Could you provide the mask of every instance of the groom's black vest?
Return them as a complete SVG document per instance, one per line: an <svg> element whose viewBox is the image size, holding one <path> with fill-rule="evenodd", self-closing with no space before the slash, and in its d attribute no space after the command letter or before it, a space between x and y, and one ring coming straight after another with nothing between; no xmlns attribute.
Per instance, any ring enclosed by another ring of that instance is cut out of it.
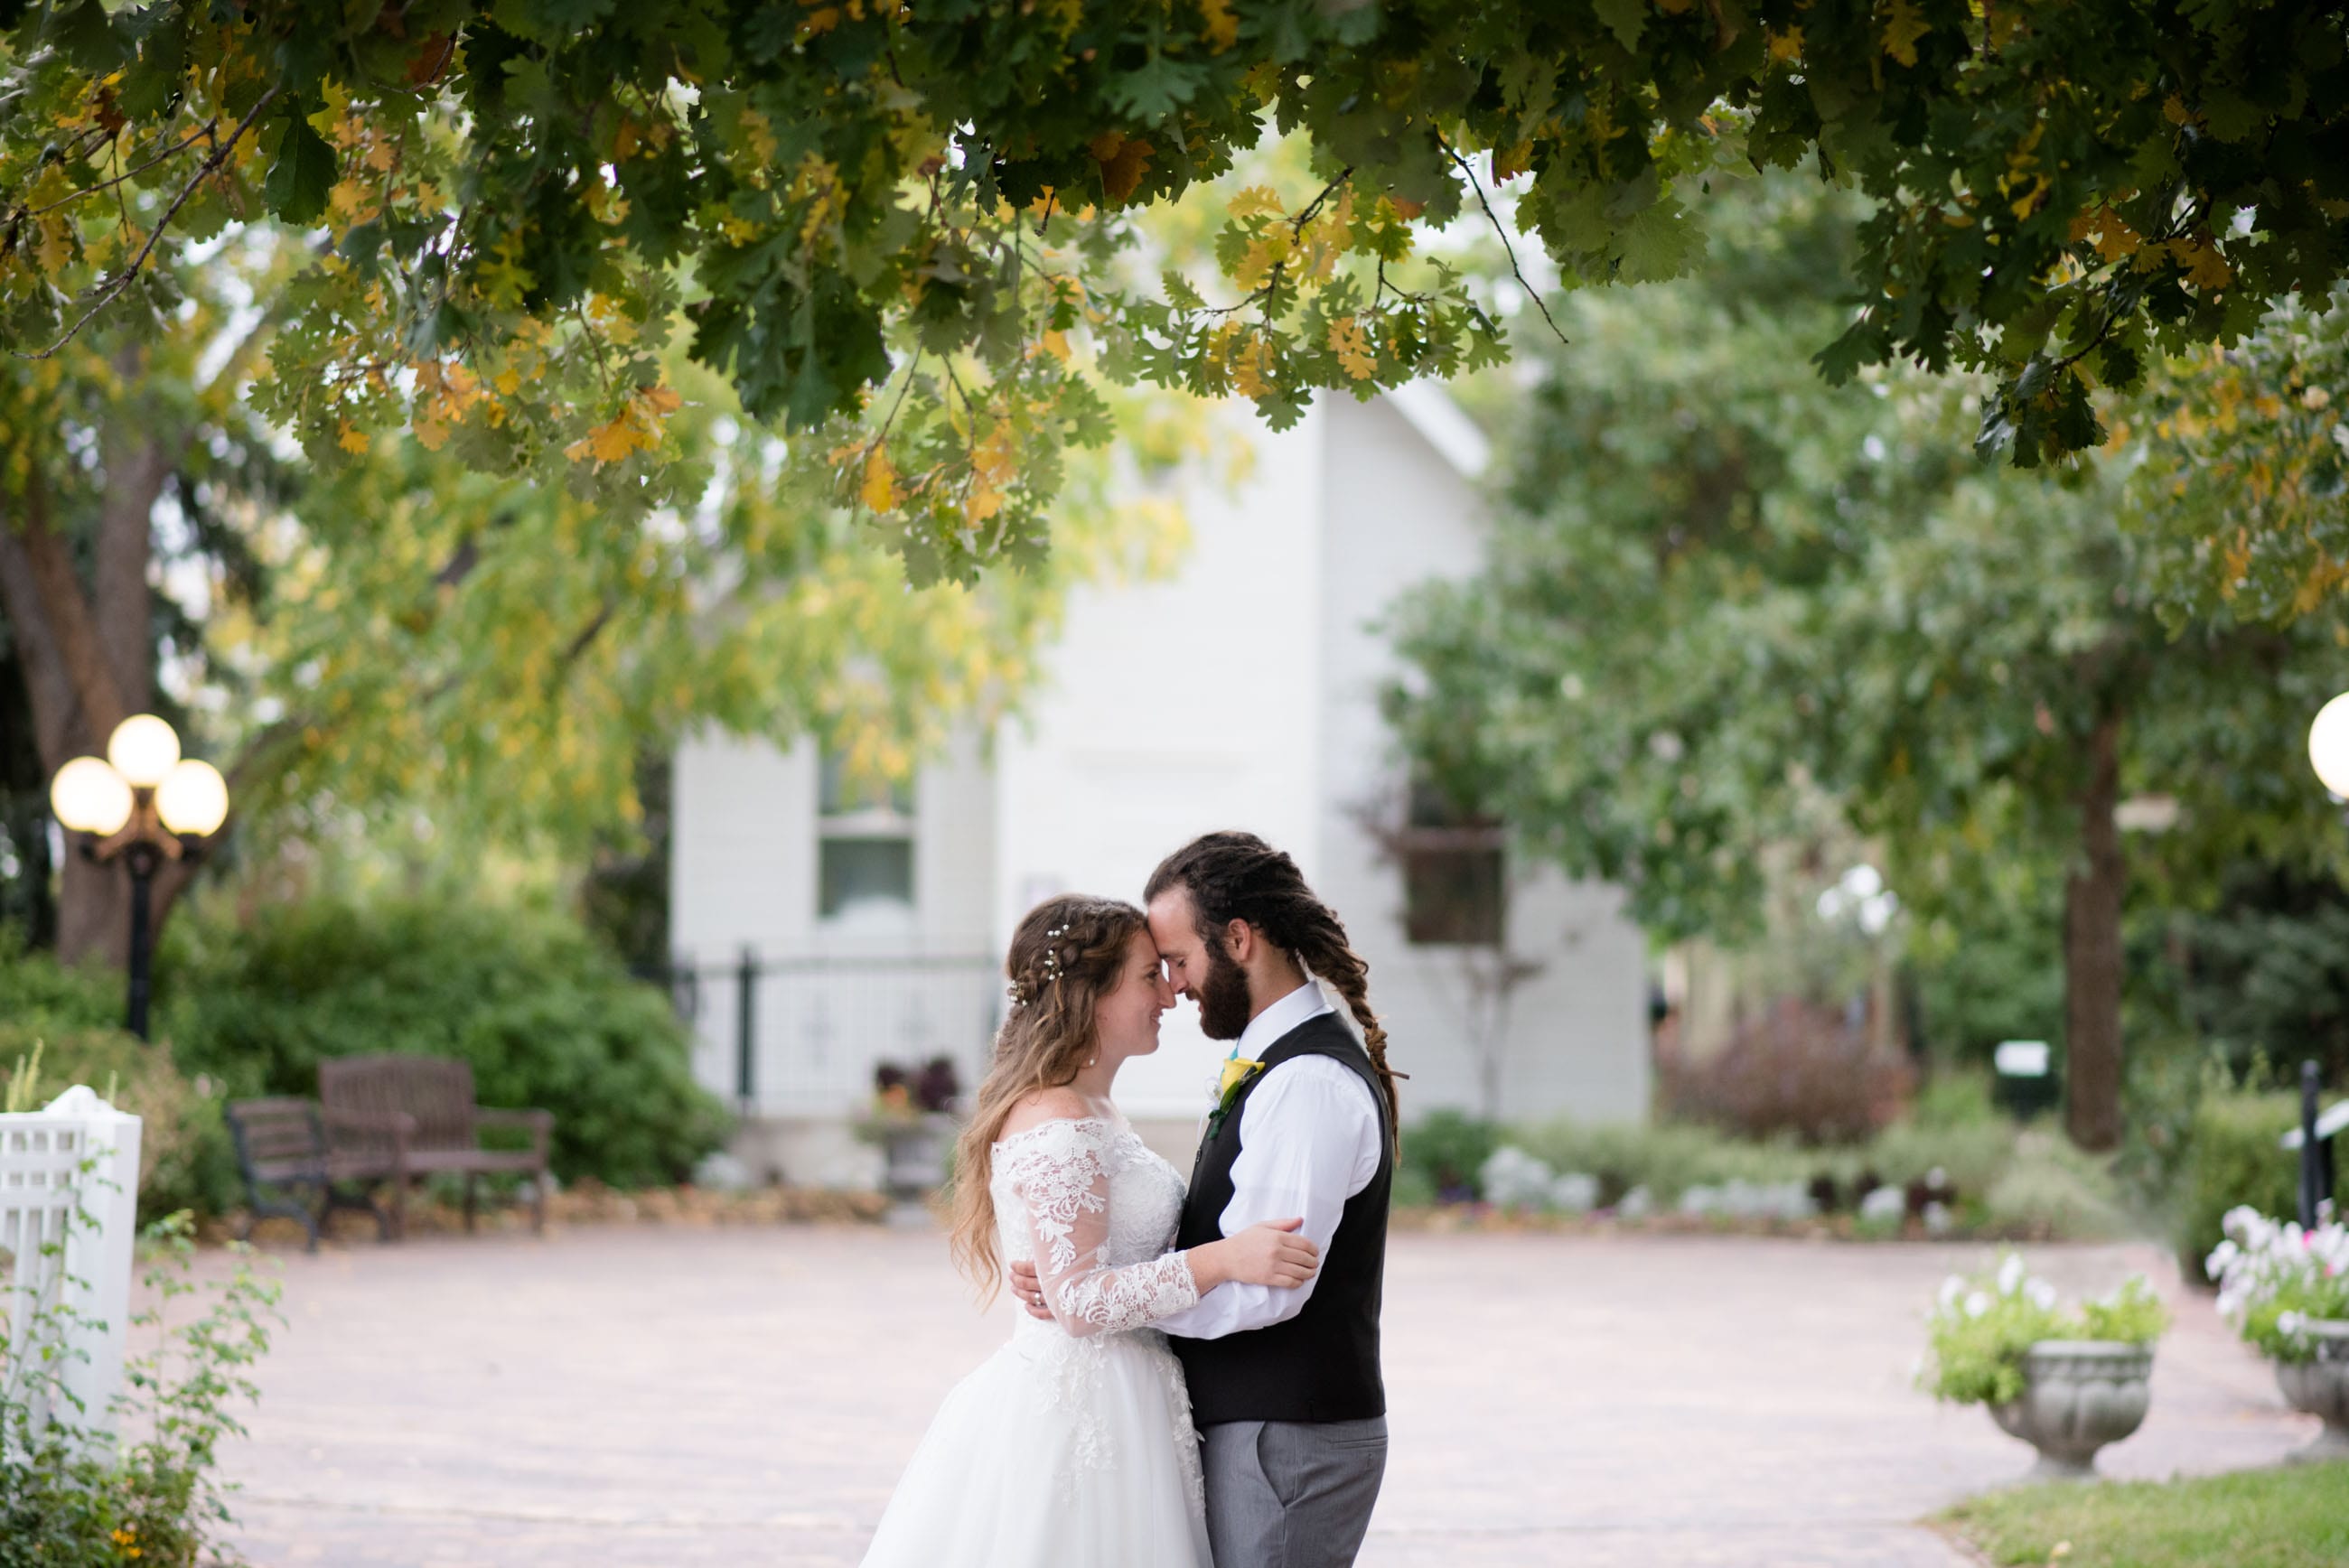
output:
<svg viewBox="0 0 2349 1568"><path fill-rule="evenodd" d="M1279 1064L1302 1056L1328 1056L1353 1070L1368 1085L1381 1113L1381 1157L1371 1183L1344 1203L1340 1224L1326 1252L1311 1295L1297 1315L1275 1326L1210 1339L1169 1336L1186 1373L1195 1421L1201 1426L1240 1420L1327 1422L1371 1418L1386 1413L1380 1358L1380 1314L1393 1150L1386 1131L1386 1099L1366 1051L1334 1013L1306 1021L1274 1044L1261 1057L1267 1068L1240 1090L1221 1123L1199 1150L1175 1242L1185 1249L1218 1239L1220 1216L1234 1195L1233 1165L1241 1150L1241 1129L1247 1099Z"/></svg>

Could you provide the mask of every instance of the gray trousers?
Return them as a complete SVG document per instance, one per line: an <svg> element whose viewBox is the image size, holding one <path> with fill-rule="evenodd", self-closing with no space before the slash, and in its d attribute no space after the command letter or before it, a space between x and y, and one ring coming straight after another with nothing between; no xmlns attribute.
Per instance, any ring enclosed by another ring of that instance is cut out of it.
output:
<svg viewBox="0 0 2349 1568"><path fill-rule="evenodd" d="M1202 1432L1208 1532L1215 1568L1349 1568L1361 1548L1382 1479L1388 1447L1386 1420L1376 1419L1320 1423L1242 1421L1209 1425Z"/></svg>

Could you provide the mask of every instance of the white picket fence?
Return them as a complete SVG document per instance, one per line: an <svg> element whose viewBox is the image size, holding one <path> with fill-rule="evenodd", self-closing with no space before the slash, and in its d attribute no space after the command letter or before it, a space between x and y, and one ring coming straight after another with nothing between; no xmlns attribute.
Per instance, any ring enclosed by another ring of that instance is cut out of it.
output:
<svg viewBox="0 0 2349 1568"><path fill-rule="evenodd" d="M32 1399L36 1428L53 1415L27 1377L32 1363L23 1352L35 1320L46 1309L63 1320L65 1360L58 1380L82 1405L78 1416L67 1408L62 1416L87 1429L104 1429L121 1378L129 1326L141 1121L114 1109L87 1087L77 1085L35 1113L0 1114L0 1298L5 1298L7 1344L0 1353L0 1377L11 1400Z"/></svg>

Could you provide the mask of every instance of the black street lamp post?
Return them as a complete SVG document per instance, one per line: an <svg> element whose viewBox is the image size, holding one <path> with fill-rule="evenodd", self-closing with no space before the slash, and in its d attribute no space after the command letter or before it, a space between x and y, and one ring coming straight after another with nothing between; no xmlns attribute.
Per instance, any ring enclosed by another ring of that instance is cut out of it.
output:
<svg viewBox="0 0 2349 1568"><path fill-rule="evenodd" d="M127 1027L143 1040L148 1037L152 942L152 881L166 862L195 857L225 820L228 801L225 781L211 764L181 758L179 738L166 721L149 714L125 719L109 739L107 758L78 757L60 769L51 786L51 805L61 826L80 836L80 853L95 864L121 861L132 880Z"/></svg>

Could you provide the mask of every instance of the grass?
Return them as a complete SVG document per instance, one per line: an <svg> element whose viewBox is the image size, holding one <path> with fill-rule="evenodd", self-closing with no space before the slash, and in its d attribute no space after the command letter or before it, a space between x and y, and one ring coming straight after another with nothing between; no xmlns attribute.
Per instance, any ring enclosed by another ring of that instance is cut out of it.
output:
<svg viewBox="0 0 2349 1568"><path fill-rule="evenodd" d="M2001 1491L1968 1501L1939 1516L1936 1522L1995 1564L2060 1564L2062 1568L2198 1568L2209 1563L2231 1568L2336 1568L2349 1561L2349 1460L2165 1482L2051 1483Z"/></svg>

